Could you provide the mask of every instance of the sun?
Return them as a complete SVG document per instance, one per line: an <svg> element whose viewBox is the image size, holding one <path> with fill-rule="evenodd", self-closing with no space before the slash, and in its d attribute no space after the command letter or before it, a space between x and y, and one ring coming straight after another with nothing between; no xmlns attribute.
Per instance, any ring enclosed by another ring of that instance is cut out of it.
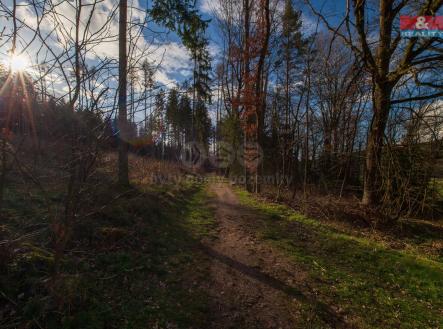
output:
<svg viewBox="0 0 443 329"><path fill-rule="evenodd" d="M12 72L23 72L29 69L30 65L29 62L24 56L20 55L14 55L10 57L9 62L9 66Z"/></svg>

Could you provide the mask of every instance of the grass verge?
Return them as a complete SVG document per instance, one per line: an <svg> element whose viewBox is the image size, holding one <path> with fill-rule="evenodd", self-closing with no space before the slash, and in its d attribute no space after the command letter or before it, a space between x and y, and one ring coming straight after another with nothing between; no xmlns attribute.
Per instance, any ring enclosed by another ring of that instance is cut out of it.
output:
<svg viewBox="0 0 443 329"><path fill-rule="evenodd" d="M20 193L9 193L5 211L7 216L2 225L2 241L24 235L26 228L43 227L42 231L17 242L11 250L12 255L3 255L0 277L0 327L15 328L120 328L204 328L207 321L207 296L203 287L208 277L208 259L198 248L199 240L212 236L213 223L211 210L206 203L206 194L204 185L185 182L174 186L147 187L132 190L115 200L118 191L114 186L102 185L88 205L95 209L91 214L73 223L71 237L64 259L60 276L55 281L51 276L53 257L50 240L51 235L45 209L39 209L39 195L26 200L27 207L20 206L24 201L19 198Z"/></svg>
<svg viewBox="0 0 443 329"><path fill-rule="evenodd" d="M323 302L333 305L355 326L361 328L443 328L443 263L406 251L394 250L368 238L354 236L330 226L306 217L285 206L256 200L251 194L239 189L236 192L242 204L258 210L261 215L258 216L260 237L282 250L309 273L309 282L307 283Z"/></svg>

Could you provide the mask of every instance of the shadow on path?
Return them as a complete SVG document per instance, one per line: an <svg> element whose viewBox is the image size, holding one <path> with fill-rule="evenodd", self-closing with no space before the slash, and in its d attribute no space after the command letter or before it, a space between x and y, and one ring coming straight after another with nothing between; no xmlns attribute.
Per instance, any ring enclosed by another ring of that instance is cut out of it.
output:
<svg viewBox="0 0 443 329"><path fill-rule="evenodd" d="M295 288L263 272L257 268L249 266L223 254L205 245L201 244L200 246L203 251L209 256L247 276L256 280L276 290L279 290L287 295L309 304L313 307L319 317L333 328L352 328L346 321L329 306L326 304L314 299L310 296Z"/></svg>

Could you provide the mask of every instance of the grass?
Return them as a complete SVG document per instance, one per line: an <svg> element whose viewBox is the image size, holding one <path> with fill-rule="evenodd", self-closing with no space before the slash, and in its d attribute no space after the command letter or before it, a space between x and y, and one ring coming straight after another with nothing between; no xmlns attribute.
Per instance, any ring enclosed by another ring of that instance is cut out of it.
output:
<svg viewBox="0 0 443 329"><path fill-rule="evenodd" d="M259 212L260 232L261 237L281 249L309 273L309 286L318 293L323 302L336 306L347 317L348 321L361 328L443 328L443 264L427 257L407 250L393 250L378 242L366 237L357 237L321 222L306 217L284 206L256 200L253 196L242 190L236 191L242 204L254 208Z"/></svg>
<svg viewBox="0 0 443 329"><path fill-rule="evenodd" d="M110 183L100 179L100 183L84 202L85 213L72 226L71 237L62 266L61 275L55 279L50 275L53 265L53 250L50 224L54 209L58 209L63 199L62 191L53 190L45 199L38 191L14 182L8 186L0 231L0 241L18 239L9 249L0 244L0 327L83 328L87 329L114 328L206 328L208 321L210 301L206 291L209 274L209 261L199 248L201 239L211 239L215 236L213 211L208 205L208 192L204 185L187 180L168 185L152 185L135 176L132 181L136 187L117 198L121 191ZM310 290L322 303L332 305L358 328L443 328L443 265L440 257L433 257L417 248L395 250L382 242L304 216L285 206L259 201L245 191L236 190L241 202L257 211L257 228L262 239L282 250L309 274L306 284ZM310 319L311 327L321 327L323 322L313 323L315 315ZM416 240L428 241L424 234L418 234ZM46 200L50 200L52 209L47 209ZM313 315L308 305L304 313ZM429 238L429 245L439 238Z"/></svg>
<svg viewBox="0 0 443 329"><path fill-rule="evenodd" d="M178 185L140 186L121 197L114 200L118 190L114 186L103 184L94 194L96 198L86 201L85 206L96 209L93 215L80 219L73 225L71 238L65 256L60 276L56 279L51 278L53 256L47 209L40 202L41 197L35 192L31 199L22 198L23 193L13 187L8 195L5 212L8 216L1 226L2 240L24 235L29 228L44 227L42 233L19 241L14 247L13 256L1 255L3 265L0 274L0 327L80 328L84 329L107 328L202 328L207 323L208 311L208 297L203 287L208 277L208 259L198 248L200 239L212 238L214 225L211 210L205 201L207 193L203 185L184 181Z"/></svg>
<svg viewBox="0 0 443 329"><path fill-rule="evenodd" d="M431 180L430 185L431 188L434 188L441 200L442 197L443 199L443 179L437 178L435 178Z"/></svg>

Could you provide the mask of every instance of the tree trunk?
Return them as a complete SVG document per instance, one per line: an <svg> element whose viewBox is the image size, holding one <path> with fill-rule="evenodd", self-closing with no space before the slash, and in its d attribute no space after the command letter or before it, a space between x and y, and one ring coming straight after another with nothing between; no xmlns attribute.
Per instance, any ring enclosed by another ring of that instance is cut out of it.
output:
<svg viewBox="0 0 443 329"><path fill-rule="evenodd" d="M5 187L7 170L8 170L7 165L7 146L6 135L7 129L3 127L3 131L0 132L1 155L0 164L1 162L0 181L0 211L2 210L4 198L4 191Z"/></svg>
<svg viewBox="0 0 443 329"><path fill-rule="evenodd" d="M374 206L378 201L378 191L380 183L380 169L383 143L383 137L387 122L390 108L390 102L392 87L386 84L375 84L373 110L374 114L369 132L366 150L366 157L364 183L362 202L362 204L369 206Z"/></svg>
<svg viewBox="0 0 443 329"><path fill-rule="evenodd" d="M120 185L129 185L128 170L128 144L126 138L128 137L127 106L127 44L126 46L127 38L127 0L120 0L119 34L119 88L118 109L119 138L118 151L119 155L118 168L118 180Z"/></svg>

